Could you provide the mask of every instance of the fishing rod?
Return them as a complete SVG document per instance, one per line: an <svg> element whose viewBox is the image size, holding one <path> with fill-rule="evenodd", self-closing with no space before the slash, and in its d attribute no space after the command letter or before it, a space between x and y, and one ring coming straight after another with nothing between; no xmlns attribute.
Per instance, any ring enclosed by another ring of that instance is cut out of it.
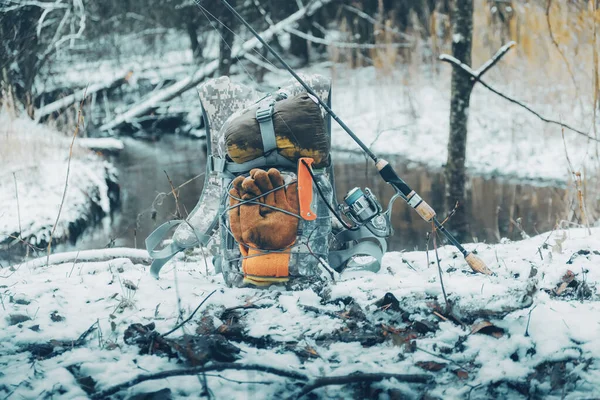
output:
<svg viewBox="0 0 600 400"><path fill-rule="evenodd" d="M260 35L236 10L227 0L220 0L225 6L285 68L306 90L306 91L316 99L320 105L344 130L373 161L381 177L396 190L407 203L427 222L432 222L437 229L444 234L448 241L458 249L463 255L467 263L474 271L486 274L491 274L492 272L480 258L471 252L467 251L461 244L439 221L436 217L436 213L433 208L420 197L406 182L401 179L393 168L386 160L378 158L356 135L316 93Z"/></svg>

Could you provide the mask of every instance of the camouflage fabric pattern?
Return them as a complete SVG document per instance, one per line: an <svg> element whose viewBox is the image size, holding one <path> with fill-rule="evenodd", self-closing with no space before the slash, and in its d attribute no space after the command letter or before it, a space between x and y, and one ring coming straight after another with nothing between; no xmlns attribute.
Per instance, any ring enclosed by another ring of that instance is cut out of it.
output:
<svg viewBox="0 0 600 400"><path fill-rule="evenodd" d="M221 269L226 282L229 286L243 286L242 260L238 245L229 232L228 221L225 211L228 205L227 186L231 181L230 177L211 170L207 170L207 179L200 199L188 217L187 222L179 225L172 239L186 249L200 244L196 233L212 236L213 249L218 249L218 254L213 253L221 258ZM199 87L198 91L206 116L212 157L223 160L227 157L224 136L227 123L267 95L244 85L233 82L227 77L220 77L207 81ZM314 221L300 221L296 243L291 249L289 274L292 278L314 277L319 262L317 256L326 263L331 229L331 216L324 202L319 196L314 195L312 208L319 217ZM327 103L329 95L330 80L320 75L299 75ZM275 93L285 93L289 98L306 90L296 81L292 79ZM288 172L288 177L295 179L295 172ZM323 173L324 180L328 181ZM332 195L330 190L329 201Z"/></svg>
<svg viewBox="0 0 600 400"><path fill-rule="evenodd" d="M313 200L310 208L317 213L317 219L313 221L299 220L298 234L294 245L287 251L291 252L289 264L289 277L296 282L305 280L310 284L319 274L319 264L322 262L326 263L328 258L329 238L331 231L332 218L324 200L318 195L313 183ZM243 259L238 244L230 233L229 221L227 215L227 209L229 202L228 192L229 184L222 199L219 211L221 228L220 233L221 247L222 271L226 284L231 287L242 287L246 286L243 280L244 276L242 268ZM329 178L325 172L317 172L316 176L328 202L332 202L333 190L329 182ZM282 171L286 183L297 180L296 172Z"/></svg>
<svg viewBox="0 0 600 400"><path fill-rule="evenodd" d="M201 85L198 91L200 99L202 103L208 119L207 122L210 130L209 134L211 141L213 155L224 157L224 154L216 151L218 139L217 134L221 129L228 118L233 114L250 106L264 96L250 87L232 82L229 77L224 76L218 78L212 79Z"/></svg>
<svg viewBox="0 0 600 400"><path fill-rule="evenodd" d="M254 104L260 94L254 90L246 86L232 82L229 77L225 76L209 80L199 87L198 92L207 117L208 135L207 140L211 140L212 156L224 159L225 154L217 148L217 133L221 128L226 119L233 113ZM212 171L207 171L207 179L201 196L197 204L187 218L188 224L181 224L176 230L173 236L175 242L185 248L191 247L199 244L195 232L212 236L215 232L217 226L216 222L221 195L222 182L219 175Z"/></svg>
<svg viewBox="0 0 600 400"><path fill-rule="evenodd" d="M317 213L317 217L314 221L300 220L298 235L296 242L292 249L290 260L289 272L291 277L311 277L319 274L318 267L321 262L327 263L329 246L329 239L332 228L332 216L325 202L319 195L313 182L313 200L310 208ZM331 204L333 195L333 190L330 185L328 176L324 173L315 174L324 195L327 199L327 202Z"/></svg>
<svg viewBox="0 0 600 400"><path fill-rule="evenodd" d="M185 248L193 247L200 244L195 232L211 236L215 233L217 226L216 219L218 215L219 204L221 197L221 180L217 173L212 172L207 179L207 184L205 184L200 198L197 204L187 218L187 223L183 223L178 226L173 236L173 240L178 244Z"/></svg>
<svg viewBox="0 0 600 400"><path fill-rule="evenodd" d="M329 101L329 95L331 80L321 75L314 74L310 75L299 73L299 75L303 81L307 83L308 86L312 88L315 93L326 103ZM307 90L297 81L293 78L290 78L276 93L285 93L289 98L303 92ZM326 111L322 110L325 116Z"/></svg>

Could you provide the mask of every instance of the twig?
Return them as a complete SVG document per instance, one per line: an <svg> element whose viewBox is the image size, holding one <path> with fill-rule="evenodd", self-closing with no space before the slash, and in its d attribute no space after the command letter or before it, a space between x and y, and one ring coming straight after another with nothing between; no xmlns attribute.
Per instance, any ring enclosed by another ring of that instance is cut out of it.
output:
<svg viewBox="0 0 600 400"><path fill-rule="evenodd" d="M324 39L311 35L290 27L284 27L283 30L289 33L297 36L308 41L333 47L340 48L363 49L391 48L399 48L410 47L410 44L406 43L393 43L377 44L363 43L341 42L337 42L331 41Z"/></svg>
<svg viewBox="0 0 600 400"><path fill-rule="evenodd" d="M78 338L73 344L75 347L83 345L85 340L98 326L99 329L99 322L98 320L92 324L85 332L81 334Z"/></svg>
<svg viewBox="0 0 600 400"><path fill-rule="evenodd" d="M18 236L21 237L22 231L21 223L20 210L20 205L19 201L18 190L16 174L17 173L13 172L13 177L15 189L15 193L17 204L17 214L18 218L19 234Z"/></svg>
<svg viewBox="0 0 600 400"><path fill-rule="evenodd" d="M475 73L476 76L474 78L475 81L479 81L484 74L493 67L496 63L500 61L503 56L513 47L517 44L513 41L511 41L501 47L492 58L482 65Z"/></svg>
<svg viewBox="0 0 600 400"><path fill-rule="evenodd" d="M450 304L448 300L443 281L442 270L439 257L436 237L437 239L437 233L435 230L435 226L432 221L432 228L433 244L437 263L440 282L446 306L446 313L449 313L451 310Z"/></svg>
<svg viewBox="0 0 600 400"><path fill-rule="evenodd" d="M582 131L572 127L570 125L554 120L545 117L525 104L508 96L493 88L481 79L478 72L474 70L467 65L462 63L454 57L443 53L439 58L442 61L447 62L461 69L472 77L474 81L479 83L492 92L508 101L525 109L543 121L550 124L554 124L570 130L579 134L591 140L598 142L600 142L600 139L595 138ZM483 72L487 71L487 67Z"/></svg>
<svg viewBox="0 0 600 400"><path fill-rule="evenodd" d="M174 332L181 327L191 320L194 316L195 314L200 308L217 290L215 289L208 295L203 299L197 307L188 318L179 324L170 331L160 336L164 337Z"/></svg>
<svg viewBox="0 0 600 400"><path fill-rule="evenodd" d="M459 204L458 200L455 204L454 208L450 211L446 217L441 223L440 225L443 226L456 212L458 208ZM437 231L438 227L434 227L434 231Z"/></svg>
<svg viewBox="0 0 600 400"><path fill-rule="evenodd" d="M365 382L367 383L378 382L387 379L394 379L401 382L416 383L421 383L423 384L431 382L434 378L430 375L424 374L404 374L382 373L356 373L343 376L324 377L318 378L307 384L300 390L298 394L290 397L291 398L299 399L316 389L326 386L335 385L343 385L351 383Z"/></svg>
<svg viewBox="0 0 600 400"><path fill-rule="evenodd" d="M77 255L74 261L73 262L72 267L68 275L69 279L70 278L74 269L79 256L79 252L78 250Z"/></svg>
<svg viewBox="0 0 600 400"><path fill-rule="evenodd" d="M225 363L216 363L208 366L163 371L158 373L141 375L131 380L116 385L92 395L92 399L104 399L122 390L127 389L145 381L163 379L176 376L182 376L197 375L204 372L232 370L245 370L265 372L279 376L304 381L310 380L306 375L298 372L285 370L265 365L251 364Z"/></svg>
<svg viewBox="0 0 600 400"><path fill-rule="evenodd" d="M446 361L453 364L457 366L461 369L467 372L469 372L469 370L461 364L451 359L441 355L434 353L417 346L415 348L418 350L428 354Z"/></svg>
<svg viewBox="0 0 600 400"><path fill-rule="evenodd" d="M587 212L581 189L581 176L580 172L575 172L574 168L569 156L565 139L564 134L564 129L561 131L565 153L565 154L569 169L569 171L574 177L574 181L575 187L577 191L577 198L581 216L581 219L587 228L590 236L592 235L587 217Z"/></svg>
<svg viewBox="0 0 600 400"><path fill-rule="evenodd" d="M529 312L528 315L528 322L527 320L526 330L524 335L525 337L529 337L529 328L531 317L531 315L533 311L537 306L536 304Z"/></svg>
<svg viewBox="0 0 600 400"><path fill-rule="evenodd" d="M353 13L371 23L375 25L379 25L383 30L391 32L403 37L408 40L413 40L414 38L398 29L392 28L386 26L375 19L368 14L357 8L349 5L343 5L342 7L347 10Z"/></svg>
<svg viewBox="0 0 600 400"><path fill-rule="evenodd" d="M6 235L7 238L10 238L20 242L32 250L36 251L34 252L39 252L44 250L44 249L33 245L22 238L21 237L17 237L13 235Z"/></svg>
<svg viewBox="0 0 600 400"><path fill-rule="evenodd" d="M60 205L56 220L52 229L50 235L47 248L47 265L49 265L49 261L51 252L53 237L56 228L58 224L64 203L68 187L69 176L74 144L77 136L79 132L80 127L83 117L82 111L84 102L86 97L87 87L83 97L80 103L78 111L78 116L76 125L72 140L70 146L69 151L69 155L67 165L67 169L64 188Z"/></svg>
<svg viewBox="0 0 600 400"><path fill-rule="evenodd" d="M218 374L205 374L206 377L213 377L225 380L226 381L239 384L260 384L269 385L275 383L271 381L243 381L231 379Z"/></svg>
<svg viewBox="0 0 600 400"><path fill-rule="evenodd" d="M578 91L578 89L574 74L570 65L563 51L561 50L553 32L550 19L550 11L552 3L552 0L548 0L545 15L549 33L550 35L551 41L566 65L568 71L575 89L575 93L578 100L580 104L581 109L583 110L583 105L580 97Z"/></svg>
<svg viewBox="0 0 600 400"><path fill-rule="evenodd" d="M182 215L180 211L179 202L178 196L175 190L175 188L166 170L163 170L166 176L168 181L171 188L171 191L175 200L176 208L176 219L180 219Z"/></svg>

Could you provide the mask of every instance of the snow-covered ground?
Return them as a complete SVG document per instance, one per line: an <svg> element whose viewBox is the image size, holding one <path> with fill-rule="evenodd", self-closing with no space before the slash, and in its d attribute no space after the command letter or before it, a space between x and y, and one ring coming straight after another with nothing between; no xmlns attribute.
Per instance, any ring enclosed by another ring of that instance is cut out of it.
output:
<svg viewBox="0 0 600 400"><path fill-rule="evenodd" d="M406 398L468 398L594 398L600 396L600 299L597 289L600 279L600 228L594 228L590 235L586 229L559 230L519 242L490 245L470 245L497 275L493 276L474 275L452 247L440 248L444 285L453 309L452 316L445 309L434 253L416 252L386 254L380 273L345 272L339 281L288 292L277 286L266 290L225 288L221 277L204 273L208 265L199 251L182 255L167 267L158 281L151 278L146 267L126 257L143 258L141 251L122 250L123 258L115 258L120 251L113 249L102 262L102 252L82 256L82 260L47 267L32 263L1 270L0 351L0 395L18 398L86 398L85 390L96 393L139 376L191 366L194 359L267 365L313 378L345 375L357 372L427 375L434 379L430 384L410 383L387 379L375 384L369 393L356 387L332 386L315 390L323 398L358 398L367 394ZM207 373L207 386L216 398L284 398L300 392L303 381L255 371L223 371ZM204 380L193 375L146 381L122 392L120 396L170 390L172 398L198 398ZM155 353L164 352L164 339L144 343L143 333L124 343L125 330L132 324L144 333L144 326L154 322L156 332L165 333L187 318L205 296L216 290L190 322L167 337L173 343L187 343L172 360L164 355L148 355L148 343ZM385 301L386 292L392 294L400 303ZM83 340L76 339L90 328L94 329Z"/></svg>
<svg viewBox="0 0 600 400"><path fill-rule="evenodd" d="M61 203L63 204L53 237L56 242L64 241L84 227L90 222L110 212L112 203L117 200L116 172L110 163L82 147L76 138L71 161L67 192L63 200L70 149L72 138L25 118L12 118L6 113L0 113L0 244L18 244L19 239L24 239L33 245L42 245L47 243L58 216ZM98 149L106 144L87 140L86 144ZM119 147L123 145L119 141L111 140L110 145Z"/></svg>

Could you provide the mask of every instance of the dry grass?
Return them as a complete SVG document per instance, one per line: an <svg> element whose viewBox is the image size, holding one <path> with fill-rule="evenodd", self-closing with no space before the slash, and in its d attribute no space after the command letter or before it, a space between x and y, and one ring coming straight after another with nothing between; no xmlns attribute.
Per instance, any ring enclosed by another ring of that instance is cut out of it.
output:
<svg viewBox="0 0 600 400"><path fill-rule="evenodd" d="M16 118L3 108L0 112L0 179L8 179L14 171L37 167L43 167L44 162L63 161L68 155L70 140L66 135L55 130L51 130L46 126L36 124L26 117ZM80 155L86 154L85 150L75 146L73 154Z"/></svg>
<svg viewBox="0 0 600 400"><path fill-rule="evenodd" d="M594 88L598 79L597 56L594 52L595 44L594 26L600 24L600 10L592 8L592 1L570 2L552 0L547 14L548 0L513 1L474 0L473 65L478 66L490 58L500 46L511 40L517 42L516 51L512 51L487 75L490 81L501 82L510 87L520 88L524 99L531 102L548 101L560 104L582 101L585 109L579 118L588 120L586 128L591 127L592 104L597 97ZM439 67L438 55L451 52L451 29L449 17L436 9L431 12L426 26L414 15L410 16L411 26L408 33L414 38L410 48L394 48L374 49L366 53L351 49L330 49L332 60L339 62L346 62L353 67L373 65L385 74L400 62L420 71L427 65L438 73L446 69ZM404 40L390 31L396 28L389 19L380 19L375 27L375 43L388 44ZM353 36L345 18L338 27L351 42ZM554 42L548 28L548 19L551 24ZM565 63L559 52L564 54L570 65ZM575 86L569 72L571 68L575 81ZM522 91L523 87L532 88L526 92ZM552 92L552 97L548 98L548 91Z"/></svg>

